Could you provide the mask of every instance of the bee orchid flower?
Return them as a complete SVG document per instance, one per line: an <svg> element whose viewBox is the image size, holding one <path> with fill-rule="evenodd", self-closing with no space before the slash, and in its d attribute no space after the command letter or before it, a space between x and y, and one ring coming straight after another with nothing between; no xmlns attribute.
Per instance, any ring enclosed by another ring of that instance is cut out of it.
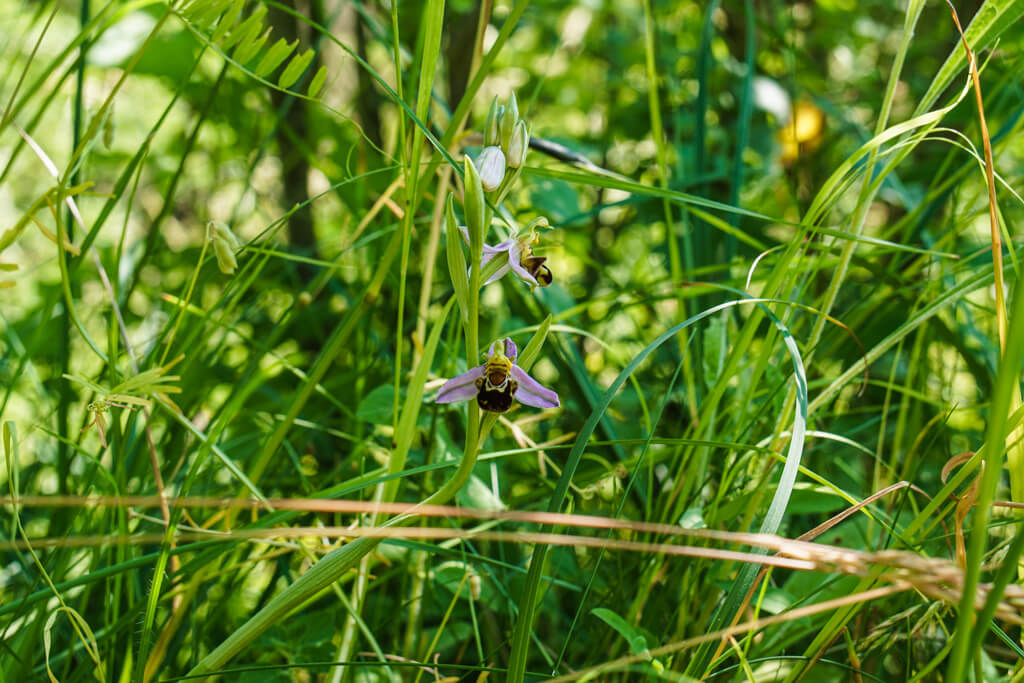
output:
<svg viewBox="0 0 1024 683"><path fill-rule="evenodd" d="M547 287L552 283L553 277L549 268L545 265L546 257L534 256L531 245L537 241L537 232L532 228L515 238L511 238L493 246L484 243L481 262L481 269L493 258L502 253L507 253L508 257L507 263L501 266L483 285L489 284L500 279L511 270L521 280L533 286ZM464 238L469 244L468 229L464 226L458 226Z"/></svg>
<svg viewBox="0 0 1024 683"><path fill-rule="evenodd" d="M543 386L516 364L517 347L509 337L502 342L498 341L491 344L485 363L447 381L442 387L436 399L437 403L455 403L476 399L480 408L488 412L505 413L511 408L514 400L525 405L538 408L552 408L560 405L557 393Z"/></svg>

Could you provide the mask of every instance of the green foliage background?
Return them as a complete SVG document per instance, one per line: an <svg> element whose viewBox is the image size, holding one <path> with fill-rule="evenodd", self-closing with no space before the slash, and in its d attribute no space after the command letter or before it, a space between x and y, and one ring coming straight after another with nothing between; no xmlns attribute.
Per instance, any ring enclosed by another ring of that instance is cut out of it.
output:
<svg viewBox="0 0 1024 683"><path fill-rule="evenodd" d="M352 556L352 566L259 630L222 669L223 680L538 680L554 676L614 680L916 680L1020 680L1020 627L981 609L986 596L1016 600L1016 519L992 499L1024 503L1024 466L1017 442L1022 317L1016 315L1022 161L1021 1L989 0L956 7L983 67L980 82L993 152L1009 307L1009 340L1001 350L980 122L960 39L945 3L824 0L813 2L361 2L5 3L0 14L0 416L8 431L0 477L0 680L180 680L340 542L336 528L378 522L370 515L175 504L161 512L158 495L260 500L381 499L391 458L409 444L395 500L415 504L442 489L464 457L473 411L432 403L441 382L479 363L466 355L445 251L444 206L450 190L462 201L462 154L477 155L489 104L515 93L533 138L562 145L569 155L537 147L486 242L545 215L553 227L537 245L556 281L533 291L510 276L480 291L480 346L509 335L523 348L551 316L532 374L559 392L562 408L538 413L522 406L495 422L453 504L495 512L547 510L794 539L889 486L900 484L816 538L815 571L782 567L755 581L757 566L723 554L759 546L638 529L549 528L598 540L671 544L699 557L653 548L541 547L528 538L473 539L472 532L537 532L539 524L457 517L425 518L416 525L464 532L449 541L398 536ZM206 223L226 222L242 242L235 273L221 273ZM779 99L823 124L796 147L786 112L767 105L762 89L774 85ZM724 642L675 644L730 626L733 616L781 618ZM903 580L908 590L804 615L796 610ZM149 496L149 505L84 502L81 496ZM978 495L980 512L958 511L953 495ZM833 546L858 552L847 565L828 559ZM968 489L983 454L989 478ZM966 619L980 577L977 624ZM965 452L982 453L960 467L942 468ZM964 528L970 553L957 552L956 529ZM291 537L289 526L331 528ZM44 234L67 235L68 251Z"/></svg>

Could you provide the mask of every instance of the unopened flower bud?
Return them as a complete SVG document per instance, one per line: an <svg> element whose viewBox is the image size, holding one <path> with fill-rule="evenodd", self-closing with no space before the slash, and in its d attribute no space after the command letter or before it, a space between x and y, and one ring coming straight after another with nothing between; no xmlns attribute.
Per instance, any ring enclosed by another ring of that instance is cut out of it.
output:
<svg viewBox="0 0 1024 683"><path fill-rule="evenodd" d="M481 183L484 190L490 192L496 190L501 184L504 178L506 169L506 158L500 147L494 146L488 146L483 149L476 162L477 169L479 173Z"/></svg>
<svg viewBox="0 0 1024 683"><path fill-rule="evenodd" d="M509 143L507 164L511 168L519 168L524 164L529 144L529 135L525 121L519 121L515 128Z"/></svg>
<svg viewBox="0 0 1024 683"><path fill-rule="evenodd" d="M222 273L229 275L233 274L238 264L233 251L222 242L218 241L214 241L213 245L215 254L217 259L218 266Z"/></svg>
<svg viewBox="0 0 1024 683"><path fill-rule="evenodd" d="M217 260L219 269L225 274L233 274L238 264L234 253L240 246L238 239L224 222L217 221L210 221L208 225L209 233Z"/></svg>
<svg viewBox="0 0 1024 683"><path fill-rule="evenodd" d="M514 94L512 94L502 114L499 126L500 132L501 146L503 150L508 150L512 135L519 121L519 114L516 99Z"/></svg>
<svg viewBox="0 0 1024 683"><path fill-rule="evenodd" d="M484 146L500 145L499 123L503 108L498 103L497 96L494 97L487 118L485 127Z"/></svg>

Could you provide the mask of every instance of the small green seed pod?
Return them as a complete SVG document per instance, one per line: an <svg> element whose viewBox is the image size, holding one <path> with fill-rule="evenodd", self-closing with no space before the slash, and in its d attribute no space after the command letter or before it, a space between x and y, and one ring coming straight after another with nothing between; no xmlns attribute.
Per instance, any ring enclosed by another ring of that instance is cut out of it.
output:
<svg viewBox="0 0 1024 683"><path fill-rule="evenodd" d="M218 221L210 221L208 225L208 233L213 246L219 269L225 274L232 275L238 266L234 251L241 247L237 238L225 223Z"/></svg>

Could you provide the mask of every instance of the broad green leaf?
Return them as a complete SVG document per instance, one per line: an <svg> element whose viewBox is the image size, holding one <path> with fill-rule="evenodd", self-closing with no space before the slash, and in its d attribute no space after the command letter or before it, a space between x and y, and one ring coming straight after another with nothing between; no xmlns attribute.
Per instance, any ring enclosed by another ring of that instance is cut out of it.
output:
<svg viewBox="0 0 1024 683"><path fill-rule="evenodd" d="M495 511L505 510L507 507L498 495L476 475L470 477L466 485L457 495L457 500L460 504L470 508L477 509Z"/></svg>
<svg viewBox="0 0 1024 683"><path fill-rule="evenodd" d="M482 579L477 569L470 563L457 560L449 560L438 565L433 570L430 577L432 581L443 587L453 595L458 592L459 598L464 600L475 599L486 605L497 599L495 592L490 586L490 582ZM479 587L479 595L473 598L474 582Z"/></svg>
<svg viewBox="0 0 1024 683"><path fill-rule="evenodd" d="M623 618L611 610L606 608L595 608L590 612L599 618L625 638L629 645L630 654L640 654L648 649L648 645L644 636L634 627Z"/></svg>
<svg viewBox="0 0 1024 683"><path fill-rule="evenodd" d="M355 415L360 419L373 424L390 425L392 421L392 417L394 401L394 385L389 383L377 387L367 394L360 402Z"/></svg>

